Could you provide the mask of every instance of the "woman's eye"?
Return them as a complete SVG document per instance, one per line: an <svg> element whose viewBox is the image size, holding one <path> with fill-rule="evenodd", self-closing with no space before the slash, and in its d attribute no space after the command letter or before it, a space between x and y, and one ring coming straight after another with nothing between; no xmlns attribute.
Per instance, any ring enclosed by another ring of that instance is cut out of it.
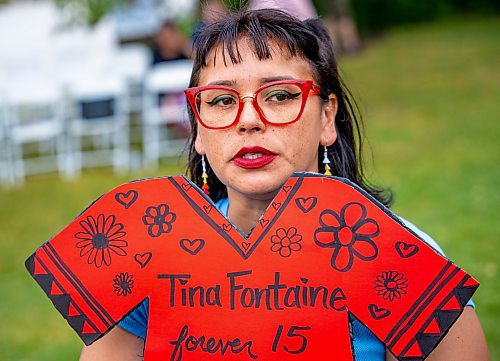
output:
<svg viewBox="0 0 500 361"><path fill-rule="evenodd" d="M300 91L299 93L291 93L287 91L275 91L267 95L266 100L266 101L275 102L283 102L289 100L291 100L296 98L300 95Z"/></svg>
<svg viewBox="0 0 500 361"><path fill-rule="evenodd" d="M207 102L208 105L214 106L227 107L236 104L236 102L234 98L230 96L217 96L212 100Z"/></svg>

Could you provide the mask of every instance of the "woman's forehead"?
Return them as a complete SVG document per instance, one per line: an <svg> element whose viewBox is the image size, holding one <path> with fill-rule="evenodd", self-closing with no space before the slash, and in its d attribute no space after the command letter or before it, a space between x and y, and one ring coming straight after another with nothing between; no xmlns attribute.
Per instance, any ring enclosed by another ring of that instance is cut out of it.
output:
<svg viewBox="0 0 500 361"><path fill-rule="evenodd" d="M296 58L304 60L302 54L297 51L293 52L287 45L282 42L271 39L262 44L255 44L249 37L241 37L230 43L219 43L216 45L208 52L207 57L204 62L206 66L219 66L222 64L227 67L233 64L237 64L246 60L250 57L254 59L263 60L283 58L289 60ZM266 53L259 58L259 54L257 50L257 46L261 47L260 51ZM266 44L266 49L262 49L262 45Z"/></svg>
<svg viewBox="0 0 500 361"><path fill-rule="evenodd" d="M286 51L283 53L278 47L274 47L270 57L266 59L259 59L252 49L246 45L239 48L239 53L240 57L237 62L232 62L220 47L217 51L213 51L206 66L200 70L198 85L212 85L216 84L234 86L237 88L246 84L250 86L260 86L271 81L289 79L310 79L314 78L312 69L310 65L304 58L296 56L292 56Z"/></svg>

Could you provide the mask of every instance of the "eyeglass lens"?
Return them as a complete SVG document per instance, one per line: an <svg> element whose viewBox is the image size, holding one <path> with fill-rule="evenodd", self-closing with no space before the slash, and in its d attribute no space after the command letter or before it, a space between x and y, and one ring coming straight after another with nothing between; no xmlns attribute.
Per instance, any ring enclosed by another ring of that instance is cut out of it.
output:
<svg viewBox="0 0 500 361"><path fill-rule="evenodd" d="M274 84L261 89L256 95L256 101L265 118L269 123L278 124L288 123L296 120L301 110L303 99L301 86L294 84L283 83L285 84ZM226 89L204 89L197 94L196 103L198 113L200 118L204 124L210 127L220 128L229 126L235 121L238 114L240 98L237 92Z"/></svg>

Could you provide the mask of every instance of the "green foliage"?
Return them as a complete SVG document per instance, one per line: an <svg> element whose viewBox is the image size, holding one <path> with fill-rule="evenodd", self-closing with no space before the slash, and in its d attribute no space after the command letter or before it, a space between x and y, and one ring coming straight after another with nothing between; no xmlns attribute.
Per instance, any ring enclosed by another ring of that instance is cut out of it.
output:
<svg viewBox="0 0 500 361"><path fill-rule="evenodd" d="M413 0L351 0L353 14L359 29L364 32L376 31L392 27L399 24L412 23L437 19L447 17L454 14L465 13L490 13L500 11L500 6L497 0L429 0L425 1Z"/></svg>
<svg viewBox="0 0 500 361"><path fill-rule="evenodd" d="M119 7L127 4L128 0L53 0L57 6L68 11L70 23L83 23L89 25L95 25L105 16Z"/></svg>
<svg viewBox="0 0 500 361"><path fill-rule="evenodd" d="M248 1L249 0L221 0L221 1L224 5L230 9L236 10L239 9L243 8L247 5Z"/></svg>
<svg viewBox="0 0 500 361"><path fill-rule="evenodd" d="M367 126L366 130L376 161L376 167L371 167L371 178L379 183L391 186L396 196L394 211L422 228L439 242L449 257L479 280L482 284L474 298L488 340L492 360L500 360L500 294L498 290L500 266L499 242L500 226L498 219L500 203L500 155L498 151L500 102L500 77L497 61L500 56L500 44L497 39L500 29L498 18L472 19L397 29L369 48L359 57L342 59L341 64L351 89L361 98ZM23 262L39 246L72 220L77 214L101 194L128 180L114 177L110 169L85 171L81 180L71 183L61 181L54 175L30 178L23 189L0 191L0 318L0 353L2 360L59 361L76 359L82 344L76 335L52 306L47 298L26 272ZM132 174L130 178L180 173L174 160L171 167L164 167L156 174Z"/></svg>

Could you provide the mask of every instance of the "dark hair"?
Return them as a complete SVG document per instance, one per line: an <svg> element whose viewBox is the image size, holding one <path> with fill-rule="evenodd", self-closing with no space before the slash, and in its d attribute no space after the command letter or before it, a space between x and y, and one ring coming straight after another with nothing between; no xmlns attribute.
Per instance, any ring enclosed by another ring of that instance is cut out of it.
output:
<svg viewBox="0 0 500 361"><path fill-rule="evenodd" d="M259 60L272 58L270 42L278 43L291 56L300 56L310 63L314 73L314 79L322 91L322 98L327 99L329 94L335 94L338 101L338 110L335 122L337 133L337 139L328 149L333 175L346 178L356 183L383 204L389 206L392 200L392 192L371 185L364 177L362 159L362 143L363 139L361 119L357 106L340 76L331 38L319 19L300 20L280 10L272 9L242 10L228 14L227 16L203 27L195 33L194 44L194 65L189 87L198 86L200 72L207 64L207 57L213 49L220 47L225 65L228 59L233 63L238 63L243 60L238 50L238 41L245 38L253 49ZM197 185L202 186L201 157L196 151L194 145L197 133L197 122L192 110L188 106L188 111L192 129L188 147L188 157L187 174ZM210 167L207 167L210 189L210 196L215 202L228 194L226 188L215 175ZM321 163L322 159L318 156L318 169L322 168Z"/></svg>

